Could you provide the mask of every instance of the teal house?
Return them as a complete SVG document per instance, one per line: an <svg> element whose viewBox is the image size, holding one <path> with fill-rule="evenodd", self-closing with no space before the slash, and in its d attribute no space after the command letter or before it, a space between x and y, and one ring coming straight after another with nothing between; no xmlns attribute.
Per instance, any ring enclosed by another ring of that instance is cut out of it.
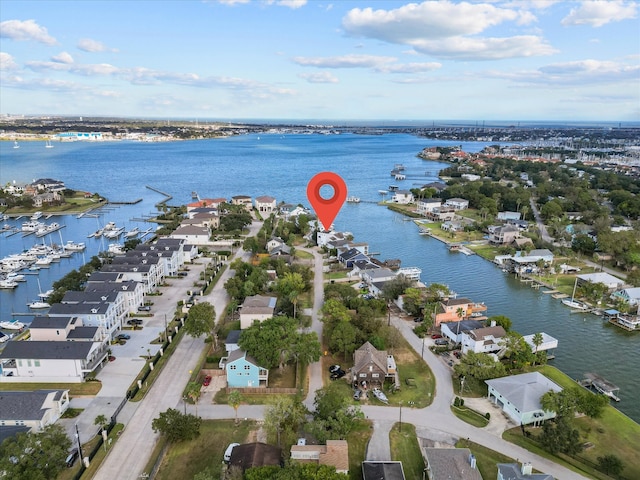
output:
<svg viewBox="0 0 640 480"><path fill-rule="evenodd" d="M243 388L266 387L268 382L268 370L258 365L257 361L252 357L247 354L244 350L238 349L230 353L225 366L227 377L227 386L233 388Z"/></svg>

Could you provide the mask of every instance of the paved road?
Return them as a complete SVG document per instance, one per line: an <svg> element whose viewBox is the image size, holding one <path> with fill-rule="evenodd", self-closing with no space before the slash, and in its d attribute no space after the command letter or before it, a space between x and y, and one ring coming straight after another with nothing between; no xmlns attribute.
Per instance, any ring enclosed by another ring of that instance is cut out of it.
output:
<svg viewBox="0 0 640 480"><path fill-rule="evenodd" d="M533 215L537 224L537 227L540 232L541 237L543 241L552 244L554 240L554 238L550 236L547 230L545 225L542 220L539 212L536 205L534 198L530 198L530 204Z"/></svg>
<svg viewBox="0 0 640 480"><path fill-rule="evenodd" d="M323 325L319 318L318 314L323 305L324 297L323 266L323 256L315 249L301 248L299 249L314 255L314 297L311 315L312 319L311 330L317 333L319 341L322 341L322 333ZM323 377L322 372L322 358L320 361L310 364L309 373L309 387L308 394L304 402L308 409L313 410L315 392L323 387L322 381Z"/></svg>
<svg viewBox="0 0 640 480"><path fill-rule="evenodd" d="M521 461L530 461L536 469L548 473L561 480L576 480L584 477L501 439L500 434L502 429L477 429L461 421L451 413L450 406L454 396L450 370L440 357L433 354L428 348L431 341L418 339L412 331L412 323L393 315L392 321L418 354L424 353L424 359L431 369L436 379L436 392L431 406L421 409L409 410L405 408L403 412L403 422L412 423L420 437L432 439L436 442L451 444L457 438L466 438ZM95 478L101 480L138 478L143 471L157 437L151 430L151 420L169 407L180 408L184 406L180 397L189 377L189 370L195 368L204 344L203 340L185 337L145 398L134 412L122 435L109 454ZM363 413L374 422L374 431L367 454L368 459L390 460L388 438L389 429L399 418L399 409L394 407L364 406ZM316 277L314 283L314 300L311 329L321 334L322 325L317 316L322 303L323 284L322 279L322 257L315 251L314 262ZM198 415L206 419L234 418L235 411L227 405L198 404ZM217 313L221 314L226 306L228 299L222 286L232 273L228 269L219 281L213 292L206 300L214 304ZM312 404L314 391L322 386L321 361L310 365L310 389L305 404ZM263 420L265 406L241 405L238 411L238 417ZM251 231L257 231L258 226L254 225ZM244 256L244 252L240 251L235 255Z"/></svg>

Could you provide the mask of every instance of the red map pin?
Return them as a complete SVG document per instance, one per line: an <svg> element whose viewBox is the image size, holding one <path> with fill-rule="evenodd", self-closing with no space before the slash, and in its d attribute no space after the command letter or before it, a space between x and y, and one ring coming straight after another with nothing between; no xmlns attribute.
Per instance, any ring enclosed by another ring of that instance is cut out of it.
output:
<svg viewBox="0 0 640 480"><path fill-rule="evenodd" d="M315 175L309 182L307 186L307 196L325 230L330 230L331 226L347 197L347 189L346 184L340 176L332 172L322 172ZM325 185L330 186L333 190L333 196L327 199L323 198L320 193L320 189Z"/></svg>

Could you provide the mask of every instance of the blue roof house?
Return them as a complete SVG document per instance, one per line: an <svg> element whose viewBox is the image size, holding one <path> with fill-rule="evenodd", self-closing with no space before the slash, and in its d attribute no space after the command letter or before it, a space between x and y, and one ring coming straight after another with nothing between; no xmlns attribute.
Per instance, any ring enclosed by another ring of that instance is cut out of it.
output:
<svg viewBox="0 0 640 480"><path fill-rule="evenodd" d="M231 388L245 388L266 387L268 382L268 369L261 367L254 358L248 355L244 350L239 349L231 352L230 353L225 366L227 377L227 386Z"/></svg>

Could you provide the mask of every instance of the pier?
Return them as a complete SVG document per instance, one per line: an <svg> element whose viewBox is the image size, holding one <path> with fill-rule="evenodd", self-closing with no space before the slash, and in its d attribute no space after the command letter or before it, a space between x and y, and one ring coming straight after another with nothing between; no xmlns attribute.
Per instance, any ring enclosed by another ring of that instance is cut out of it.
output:
<svg viewBox="0 0 640 480"><path fill-rule="evenodd" d="M165 199L159 202L154 206L159 207L160 207L173 198L171 195L156 188L147 185L145 186L148 190L149 189L166 197Z"/></svg>
<svg viewBox="0 0 640 480"><path fill-rule="evenodd" d="M605 395L618 403L621 399L615 394L619 392L620 388L598 375L593 373L586 373L584 379L577 382L581 385L586 388L590 388L595 390L600 393Z"/></svg>
<svg viewBox="0 0 640 480"><path fill-rule="evenodd" d="M115 205L134 205L143 201L142 197L137 199L132 201L109 201L108 204Z"/></svg>

